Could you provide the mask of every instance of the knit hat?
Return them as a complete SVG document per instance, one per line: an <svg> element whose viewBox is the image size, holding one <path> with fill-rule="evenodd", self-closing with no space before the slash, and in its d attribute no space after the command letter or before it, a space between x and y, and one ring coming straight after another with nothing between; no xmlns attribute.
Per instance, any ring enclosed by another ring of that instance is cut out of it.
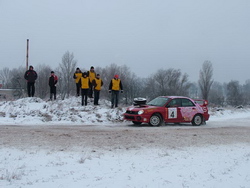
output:
<svg viewBox="0 0 250 188"><path fill-rule="evenodd" d="M114 74L114 78L118 79L119 77L120 76L116 74L115 76Z"/></svg>

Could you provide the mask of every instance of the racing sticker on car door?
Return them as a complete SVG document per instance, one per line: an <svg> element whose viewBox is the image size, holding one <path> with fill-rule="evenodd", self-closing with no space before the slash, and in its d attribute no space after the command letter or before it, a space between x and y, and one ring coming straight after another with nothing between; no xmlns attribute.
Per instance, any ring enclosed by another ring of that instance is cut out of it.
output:
<svg viewBox="0 0 250 188"><path fill-rule="evenodd" d="M177 117L177 108L168 108L168 119L178 118Z"/></svg>

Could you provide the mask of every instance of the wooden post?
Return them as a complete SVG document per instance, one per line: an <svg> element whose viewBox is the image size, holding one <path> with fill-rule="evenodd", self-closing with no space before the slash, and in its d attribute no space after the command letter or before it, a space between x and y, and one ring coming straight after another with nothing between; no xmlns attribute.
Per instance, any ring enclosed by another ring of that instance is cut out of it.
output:
<svg viewBox="0 0 250 188"><path fill-rule="evenodd" d="M28 64L29 52L29 39L27 39L27 46L26 59L26 70L28 70L29 62Z"/></svg>

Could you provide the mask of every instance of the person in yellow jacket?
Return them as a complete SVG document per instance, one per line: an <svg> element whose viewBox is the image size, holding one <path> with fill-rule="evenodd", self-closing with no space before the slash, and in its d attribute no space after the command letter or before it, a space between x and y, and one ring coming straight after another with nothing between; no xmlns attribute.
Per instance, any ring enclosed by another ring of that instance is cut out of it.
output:
<svg viewBox="0 0 250 188"><path fill-rule="evenodd" d="M87 105L87 101L90 84L90 80L89 77L88 77L86 72L85 72L81 74L83 75L82 76L79 81L79 84L81 88L82 102L82 106L85 105L85 106Z"/></svg>
<svg viewBox="0 0 250 188"><path fill-rule="evenodd" d="M80 86L79 81L82 76L82 72L81 72L80 68L76 68L76 70L73 76L73 77L75 80L76 86L76 90L77 96L80 96Z"/></svg>
<svg viewBox="0 0 250 188"><path fill-rule="evenodd" d="M95 78L96 78L96 74L93 66L92 65L89 71L87 71L87 76L89 77L90 81L89 97L89 98L93 98L93 87L92 83Z"/></svg>
<svg viewBox="0 0 250 188"><path fill-rule="evenodd" d="M119 79L119 75L115 75L113 79L111 81L109 85L109 93L111 93L111 108L115 107L113 106L118 107L119 97L119 92L121 91L122 94L123 92L123 86L121 80Z"/></svg>
<svg viewBox="0 0 250 188"><path fill-rule="evenodd" d="M98 104L101 88L103 86L103 82L101 78L100 79L100 74L97 74L96 77L92 82L93 87L94 91L94 105L99 105L99 102Z"/></svg>

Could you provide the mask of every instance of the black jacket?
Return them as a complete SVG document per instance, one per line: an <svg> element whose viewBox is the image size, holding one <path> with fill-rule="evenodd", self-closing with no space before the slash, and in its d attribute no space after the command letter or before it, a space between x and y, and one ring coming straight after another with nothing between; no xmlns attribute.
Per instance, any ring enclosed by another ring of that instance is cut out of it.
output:
<svg viewBox="0 0 250 188"><path fill-rule="evenodd" d="M27 70L24 75L24 78L28 81L26 82L34 83L38 76L37 75L36 71L32 70Z"/></svg>
<svg viewBox="0 0 250 188"><path fill-rule="evenodd" d="M54 87L57 83L58 79L56 75L52 76L50 76L49 79L49 85L50 87Z"/></svg>

